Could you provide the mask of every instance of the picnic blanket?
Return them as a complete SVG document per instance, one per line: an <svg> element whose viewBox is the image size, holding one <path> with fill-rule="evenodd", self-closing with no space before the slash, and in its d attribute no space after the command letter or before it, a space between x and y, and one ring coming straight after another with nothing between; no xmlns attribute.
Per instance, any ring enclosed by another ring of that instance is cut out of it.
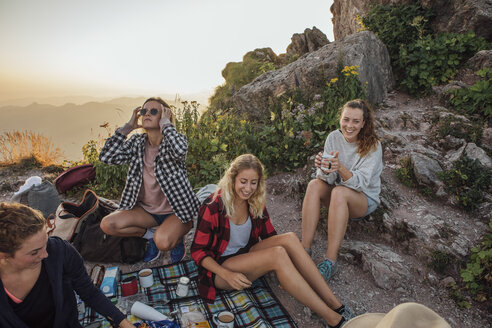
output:
<svg viewBox="0 0 492 328"><path fill-rule="evenodd" d="M180 263L163 266L152 269L155 283L152 287L146 289L145 295L139 295L146 298L146 302L162 313L168 316L173 312L185 309L197 309L205 316L211 327L215 327L212 318L213 314L226 310L235 314L235 327L249 327L253 328L274 327L298 327L274 294L264 277L253 282L252 287L241 291L219 291L214 303L208 304L199 296L197 283L198 269L194 261L190 260ZM95 321L100 321L103 327L110 327L104 317L87 307L84 313L79 313L79 320L83 327ZM183 276L190 278L190 286L188 296L182 298L176 295L176 290L178 279ZM118 286L117 296L111 300L116 304L121 299L121 286ZM134 272L121 275L121 279L138 274Z"/></svg>

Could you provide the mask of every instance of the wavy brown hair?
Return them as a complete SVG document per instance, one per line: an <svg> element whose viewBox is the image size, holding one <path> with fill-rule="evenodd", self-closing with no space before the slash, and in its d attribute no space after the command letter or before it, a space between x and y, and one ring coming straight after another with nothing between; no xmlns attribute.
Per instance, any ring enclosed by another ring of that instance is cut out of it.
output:
<svg viewBox="0 0 492 328"><path fill-rule="evenodd" d="M234 216L234 202L237 196L234 187L236 176L245 169L254 169L258 175L258 183L257 188L253 194L248 198L249 209L254 218L258 218L262 217L263 211L266 204L266 185L263 165L257 157L251 154L244 154L237 157L230 165L218 184L219 189L215 193L213 199L214 201L218 196L219 190L227 215L230 217Z"/></svg>
<svg viewBox="0 0 492 328"><path fill-rule="evenodd" d="M379 139L375 131L373 111L371 107L365 100L359 99L355 99L349 101L343 105L340 109L339 114L340 119L345 108L354 108L359 109L363 111L363 115L364 125L359 132L357 142L358 149L357 151L360 156L363 157L368 154L372 150L376 150Z"/></svg>
<svg viewBox="0 0 492 328"><path fill-rule="evenodd" d="M0 251L14 257L15 252L21 248L24 241L42 230L46 226L46 221L41 212L19 203L12 203L0 202Z"/></svg>

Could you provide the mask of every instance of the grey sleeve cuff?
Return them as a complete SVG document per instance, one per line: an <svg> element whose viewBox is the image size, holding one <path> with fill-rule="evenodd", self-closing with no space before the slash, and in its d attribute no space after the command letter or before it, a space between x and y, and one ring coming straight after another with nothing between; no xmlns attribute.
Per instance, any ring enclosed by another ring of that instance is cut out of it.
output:
<svg viewBox="0 0 492 328"><path fill-rule="evenodd" d="M159 123L161 131L162 131L162 129L168 125L172 124L170 120L168 118L164 117L162 117Z"/></svg>
<svg viewBox="0 0 492 328"><path fill-rule="evenodd" d="M131 125L128 123L127 123L122 127L118 128L116 131L124 135L128 135L133 129Z"/></svg>

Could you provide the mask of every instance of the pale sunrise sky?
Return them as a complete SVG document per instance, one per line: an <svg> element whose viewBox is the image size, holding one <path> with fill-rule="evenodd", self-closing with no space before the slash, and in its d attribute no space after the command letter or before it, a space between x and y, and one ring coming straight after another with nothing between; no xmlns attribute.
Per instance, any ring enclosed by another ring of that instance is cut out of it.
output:
<svg viewBox="0 0 492 328"><path fill-rule="evenodd" d="M212 93L214 88L224 82L220 72L229 61L241 61L244 54L256 48L271 47L276 54L284 53L292 35L316 26L333 41L330 6L333 0L153 0L0 0L0 100L3 104L12 99L75 96L109 97L128 96L146 96L166 93L173 94L187 94L207 91Z"/></svg>

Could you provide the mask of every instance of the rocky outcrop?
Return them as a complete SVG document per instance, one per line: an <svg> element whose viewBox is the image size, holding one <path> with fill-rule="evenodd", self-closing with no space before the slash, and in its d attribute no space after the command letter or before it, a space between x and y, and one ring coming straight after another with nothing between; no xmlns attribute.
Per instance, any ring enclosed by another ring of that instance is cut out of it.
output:
<svg viewBox="0 0 492 328"><path fill-rule="evenodd" d="M308 28L304 30L304 33L297 33L292 36L291 40L291 44L287 47L286 54L288 56L301 56L307 53L312 52L317 50L323 46L329 43L329 41L325 34L315 27L311 29Z"/></svg>
<svg viewBox="0 0 492 328"><path fill-rule="evenodd" d="M431 27L435 33L444 32L454 32L461 33L469 31L473 31L478 35L484 37L487 41L492 41L492 0L423 0L422 5L426 8L432 8L436 15L430 22ZM411 1L404 0L335 0L331 8L335 40L339 40L347 36L356 32L360 28L355 19L357 15L362 16L366 15L370 9L370 5L410 3Z"/></svg>
<svg viewBox="0 0 492 328"><path fill-rule="evenodd" d="M338 65L340 58L346 66L359 66L358 73L359 80L363 83L368 82L368 99L373 103L381 102L394 83L389 57L386 47L372 32L366 31L351 36L342 41L328 44L316 51L307 54L290 64L277 70L267 72L257 78L237 91L233 97L234 108L239 112L245 114L251 119L256 120L270 116L268 109L269 99L277 96L287 91L300 87L306 95L313 95L322 91L324 87L324 81L336 77Z"/></svg>
<svg viewBox="0 0 492 328"><path fill-rule="evenodd" d="M481 36L487 40L492 41L492 0L455 0L451 1L447 0L422 0L422 5L426 8L431 8L436 15L430 22L431 27L435 33L444 32L450 32L463 33L469 31L474 31L477 35Z"/></svg>
<svg viewBox="0 0 492 328"><path fill-rule="evenodd" d="M334 1L330 9L333 17L332 20L335 41L340 40L347 36L357 32L361 27L357 22L356 17L366 15L369 11L371 5L382 5L403 3L407 3L412 1L392 0L334 0Z"/></svg>

